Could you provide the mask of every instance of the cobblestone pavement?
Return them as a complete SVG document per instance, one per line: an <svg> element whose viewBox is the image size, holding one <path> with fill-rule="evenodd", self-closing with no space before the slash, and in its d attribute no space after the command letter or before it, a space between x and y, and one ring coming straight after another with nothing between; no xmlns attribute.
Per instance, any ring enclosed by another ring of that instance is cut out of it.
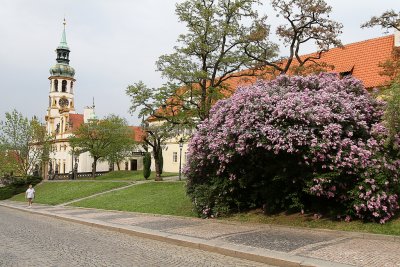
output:
<svg viewBox="0 0 400 267"><path fill-rule="evenodd" d="M8 201L0 201L0 205L71 219L128 230L133 232L146 233L179 240L184 240L200 244L210 244L219 247L227 248L241 252L247 252L263 256L267 255L275 258L287 260L291 262L309 262L315 266L337 266L341 264L349 266L386 266L395 267L400 266L400 237L345 232L283 227L255 224L245 224L212 220L203 220L199 219L136 213L77 208L73 207L56 207L41 205L37 205L28 210L23 203ZM203 265L216 265L220 263L226 266L233 266L225 261L212 261ZM198 265L201 261L196 261L192 265ZM0 212L0 223L3 216ZM0 251L0 267L2 256ZM176 266L177 262L170 263Z"/></svg>
<svg viewBox="0 0 400 267"><path fill-rule="evenodd" d="M69 222L43 216L0 207L0 266L123 266L267 266L262 264L189 248L182 247L156 241Z"/></svg>

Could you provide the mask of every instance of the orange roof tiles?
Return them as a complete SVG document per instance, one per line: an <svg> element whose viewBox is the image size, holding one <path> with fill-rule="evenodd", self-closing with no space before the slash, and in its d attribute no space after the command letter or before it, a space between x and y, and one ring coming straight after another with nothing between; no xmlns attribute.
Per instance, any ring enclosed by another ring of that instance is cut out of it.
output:
<svg viewBox="0 0 400 267"><path fill-rule="evenodd" d="M371 88L381 86L390 79L380 75L382 68L378 65L391 58L393 47L394 49L394 35L389 35L382 37L367 40L346 45L342 48L334 48L323 54L319 61L328 63L335 67L331 72L343 72L350 71L353 66L352 76L361 80L366 88Z"/></svg>
<svg viewBox="0 0 400 267"><path fill-rule="evenodd" d="M334 48L322 54L321 59L315 61L334 66L334 70L327 70L330 72L340 73L352 71L352 76L361 80L366 88L378 87L384 85L389 79L388 77L380 75L383 69L378 65L391 58L394 45L394 35L390 35L382 37L375 38L349 44L345 45L341 48ZM256 77L251 77L241 78L239 77L228 80L227 84L234 89L241 85L247 85L255 81ZM300 56L304 58L313 54L311 54ZM224 95L230 95L226 91ZM296 66L296 61L292 63Z"/></svg>
<svg viewBox="0 0 400 267"><path fill-rule="evenodd" d="M140 126L129 126L129 127L132 131L133 133L134 141L138 142L142 142L144 137L145 137L146 134Z"/></svg>
<svg viewBox="0 0 400 267"><path fill-rule="evenodd" d="M84 115L82 114L69 114L69 122L71 129L71 131L73 131L80 127L83 123L84 121Z"/></svg>

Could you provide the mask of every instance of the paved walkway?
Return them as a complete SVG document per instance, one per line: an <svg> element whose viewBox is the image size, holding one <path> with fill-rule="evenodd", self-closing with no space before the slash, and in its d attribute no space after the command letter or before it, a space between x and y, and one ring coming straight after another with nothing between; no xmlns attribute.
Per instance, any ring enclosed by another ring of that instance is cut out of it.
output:
<svg viewBox="0 0 400 267"><path fill-rule="evenodd" d="M266 267L265 264L210 252L171 244L127 234L70 222L58 219L8 208L0 206L0 267L7 267L121 267L203 267L207 266L218 267L232 266L237 267Z"/></svg>
<svg viewBox="0 0 400 267"><path fill-rule="evenodd" d="M279 266L400 266L400 237L357 233L323 230L316 230L255 224L248 224L191 218L134 213L70 207L51 206L35 204L33 208L28 209L25 203L9 201L0 201L1 206L53 217L134 235L167 242L179 245L215 252L222 254Z"/></svg>

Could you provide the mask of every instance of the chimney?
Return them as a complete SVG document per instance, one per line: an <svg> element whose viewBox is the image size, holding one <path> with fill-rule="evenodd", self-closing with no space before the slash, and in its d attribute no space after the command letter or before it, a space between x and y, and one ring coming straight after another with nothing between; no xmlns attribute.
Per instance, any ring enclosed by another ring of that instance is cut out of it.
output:
<svg viewBox="0 0 400 267"><path fill-rule="evenodd" d="M400 31L397 29L395 29L394 34L394 47L400 47Z"/></svg>

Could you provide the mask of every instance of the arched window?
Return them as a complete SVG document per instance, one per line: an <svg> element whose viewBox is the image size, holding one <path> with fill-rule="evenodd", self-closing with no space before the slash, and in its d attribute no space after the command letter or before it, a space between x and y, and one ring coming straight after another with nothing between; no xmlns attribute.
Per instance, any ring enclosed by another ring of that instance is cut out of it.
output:
<svg viewBox="0 0 400 267"><path fill-rule="evenodd" d="M54 80L54 91L58 92L58 80Z"/></svg>
<svg viewBox="0 0 400 267"><path fill-rule="evenodd" d="M65 80L63 80L62 83L62 92L66 92L67 85L67 81Z"/></svg>
<svg viewBox="0 0 400 267"><path fill-rule="evenodd" d="M71 95L73 92L73 81L71 81L70 90Z"/></svg>

